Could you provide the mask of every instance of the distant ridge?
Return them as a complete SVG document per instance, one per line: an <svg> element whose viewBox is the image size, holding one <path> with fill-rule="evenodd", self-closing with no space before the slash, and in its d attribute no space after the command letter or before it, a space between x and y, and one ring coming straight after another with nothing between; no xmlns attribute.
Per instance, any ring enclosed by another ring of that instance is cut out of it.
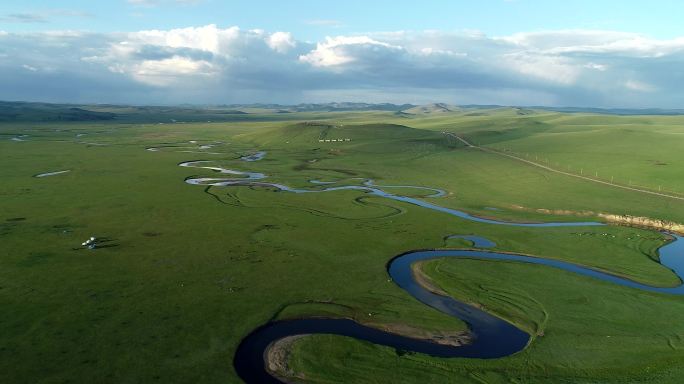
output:
<svg viewBox="0 0 684 384"><path fill-rule="evenodd" d="M116 118L116 114L105 112L101 112L89 110L72 105L66 105L42 103L8 102L0 102L0 122L6 121L95 121L112 120Z"/></svg>
<svg viewBox="0 0 684 384"><path fill-rule="evenodd" d="M333 102L329 103L305 103L294 105L268 104L255 103L253 104L241 104L219 105L218 107L238 109L251 109L272 110L276 113L301 112L320 112L353 111L400 111L406 109L416 107L412 104L401 104L381 103L377 104L357 102Z"/></svg>
<svg viewBox="0 0 684 384"><path fill-rule="evenodd" d="M368 111L391 112L396 116L410 119L414 117L455 113L471 116L483 116L490 113L512 111L518 115L526 115L546 111L565 113L587 113L613 115L684 115L684 109L668 109L648 108L644 109L571 107L481 105L452 105L444 103L434 103L423 105L382 103L377 104L357 102L309 103L290 105L254 103L248 104L201 105L188 104L172 106L147 106L100 104L66 104L35 102L0 101L0 122L83 121L104 121L108 120L162 123L237 121L295 120L302 118L296 113L361 112Z"/></svg>
<svg viewBox="0 0 684 384"><path fill-rule="evenodd" d="M595 113L600 114L623 115L684 115L684 109L668 109L650 108L640 109L618 108L609 108L607 109L599 108L567 107L528 107L531 109L544 110L569 113Z"/></svg>
<svg viewBox="0 0 684 384"><path fill-rule="evenodd" d="M563 107L541 106L515 106L493 105L486 105L470 104L468 105L462 105L459 107L466 109L484 109L507 108L515 108L522 111L539 110L566 113L589 113L615 115L684 115L684 109L672 109L650 108L605 108L583 107Z"/></svg>
<svg viewBox="0 0 684 384"><path fill-rule="evenodd" d="M444 113L454 112L460 110L459 106L454 106L448 105L444 103L434 103L426 105L416 106L400 111L405 114L421 114Z"/></svg>

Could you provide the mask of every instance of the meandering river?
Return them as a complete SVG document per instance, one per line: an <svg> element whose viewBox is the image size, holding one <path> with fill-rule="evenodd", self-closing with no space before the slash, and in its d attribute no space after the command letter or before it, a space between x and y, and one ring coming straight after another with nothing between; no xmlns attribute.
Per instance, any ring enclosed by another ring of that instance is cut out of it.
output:
<svg viewBox="0 0 684 384"><path fill-rule="evenodd" d="M507 356L522 350L528 344L530 336L510 323L468 304L447 296L442 296L423 287L415 280L411 268L412 263L430 259L446 257L486 260L502 260L542 265L636 289L667 294L684 295L684 285L673 287L660 287L647 285L602 271L564 261L484 250L419 250L408 252L395 257L387 265L388 274L395 283L413 297L426 305L462 320L467 323L473 342L459 346L444 345L425 340L406 337L365 326L348 319L325 319L317 318L276 321L263 325L243 339L236 352L234 359L234 366L238 375L247 383L282 383L266 369L265 358L267 350L274 342L290 336L313 334L332 334L352 337L385 346L441 357L497 358ZM320 188L325 185L338 183L311 180L312 188L294 188L282 184L266 182L264 173L238 171L212 165L210 161L193 161L179 164L184 167L202 168L237 177L194 177L186 179L188 184L210 186L265 186L292 193L322 193L343 190L356 190L455 216L464 219L489 224L530 227L599 226L605 224L597 222L569 222L521 223L477 217L462 211L437 205L417 198L403 196L387 192L386 188L409 188L427 190L434 192L426 197L439 197L445 195L443 190L419 186L380 186L368 178L359 185L337 185ZM672 235L674 240L659 249L660 263L674 271L681 280L684 275L684 243L680 236ZM481 237L454 235L474 242L475 247L481 248L495 246L493 242ZM243 156L244 161L258 161L266 155L260 151L258 159Z"/></svg>
<svg viewBox="0 0 684 384"><path fill-rule="evenodd" d="M605 224L597 222L563 222L529 223L512 222L478 217L456 209L445 207L417 198L399 195L388 192L382 188L406 188L428 190L434 192L426 197L440 197L446 195L443 190L421 186L398 185L388 186L376 185L373 180L367 179L360 185L346 185L307 189L303 188L295 188L283 184L261 181L268 177L263 173L238 171L217 166L206 165L216 162L200 160L180 163L179 166L212 170L219 173L233 175L242 177L195 177L187 178L185 182L193 185L214 186L259 186L275 188L282 191L296 193L316 193L331 192L343 190L356 190L366 192L373 195L407 203L459 217L465 219L482 223L526 227L584 226L599 226ZM310 183L320 186L322 182L314 180Z"/></svg>

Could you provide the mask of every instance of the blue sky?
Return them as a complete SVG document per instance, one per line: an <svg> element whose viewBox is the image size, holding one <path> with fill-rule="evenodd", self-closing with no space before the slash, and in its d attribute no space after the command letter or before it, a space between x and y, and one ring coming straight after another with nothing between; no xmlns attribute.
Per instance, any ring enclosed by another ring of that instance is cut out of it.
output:
<svg viewBox="0 0 684 384"><path fill-rule="evenodd" d="M355 0L338 1L138 0L86 1L3 0L0 4L0 92L0 99L87 102L108 102L148 104L250 102L368 101L481 103L618 107L678 107L684 105L684 48L684 1L543 1L539 0L423 1L412 2Z"/></svg>
<svg viewBox="0 0 684 384"><path fill-rule="evenodd" d="M681 21L684 10L684 2L674 0L658 1L577 0L565 1L543 0L423 0L414 2L382 0L311 1L225 0L108 0L62 0L58 2L41 0L3 0L0 5L1 29L7 31L30 31L60 29L74 29L98 32L132 31L146 29L165 29L212 24L223 26L237 25L245 29L287 30L301 39L316 40L329 35L401 30L478 30L490 35L505 35L523 31L570 29L602 29L642 33L657 38L669 38L684 35L684 25ZM12 20L11 15L35 16L34 23L27 19Z"/></svg>

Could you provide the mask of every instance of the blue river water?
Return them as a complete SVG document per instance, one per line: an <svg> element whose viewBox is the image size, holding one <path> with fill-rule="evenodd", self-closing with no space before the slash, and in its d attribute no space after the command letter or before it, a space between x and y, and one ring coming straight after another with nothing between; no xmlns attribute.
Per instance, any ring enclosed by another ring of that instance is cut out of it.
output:
<svg viewBox="0 0 684 384"><path fill-rule="evenodd" d="M224 174L229 174L242 177L227 178L223 177L192 177L185 180L188 184L208 186L259 186L275 188L282 191L294 193L316 193L331 192L343 190L356 190L365 192L373 195L407 203L472 221L489 224L527 227L587 226L600 226L605 224L597 222L562 222L528 223L513 222L479 217L459 210L442 206L417 198L399 195L388 192L381 188L406 188L428 190L435 192L427 197L440 197L445 195L444 191L439 189L420 186L381 186L375 185L373 180L366 179L361 185L348 185L334 186L321 189L306 189L290 187L286 185L261 181L267 178L266 174L255 172L245 172L233 170L217 166L204 165L213 161L190 161L181 163L178 166L211 170ZM319 186L329 183L314 180L310 183Z"/></svg>
<svg viewBox="0 0 684 384"><path fill-rule="evenodd" d="M310 318L270 322L258 328L243 339L236 352L233 363L237 373L247 383L283 383L280 379L271 374L265 364L265 356L272 343L287 337L310 334L330 334L346 336L402 350L422 353L438 357L464 357L485 359L498 358L513 354L525 348L530 340L530 336L510 323L469 304L433 292L420 285L414 278L411 267L414 262L445 257L484 260L501 260L546 266L635 289L665 294L684 295L684 285L673 287L660 287L647 285L603 271L559 260L485 250L417 250L398 255L388 263L387 270L390 277L398 286L423 304L460 319L468 325L471 342L458 346L439 344L431 341L406 337L365 326L349 319ZM388 193L384 188L409 188L429 190L435 192L427 197L439 197L444 195L444 191L432 188L416 186L378 186L371 180L366 180L360 185L341 185L319 188L335 182L310 181L320 189L299 189L280 184L261 181L267 177L263 173L237 171L209 165L204 160L178 164L184 167L202 168L239 177L225 178L187 178L186 182L193 185L230 186L250 185L274 187L282 191L297 193L319 193L343 190L359 190L373 195L407 203L472 221L490 224L529 227L569 227L606 225L598 222L572 222L518 223L477 217L462 211L437 205L420 199ZM674 272L681 280L684 275L684 242L680 236L671 234L673 240L659 249L660 263ZM486 238L472 235L453 235L446 238L461 238L471 241L476 248L490 248L496 245Z"/></svg>

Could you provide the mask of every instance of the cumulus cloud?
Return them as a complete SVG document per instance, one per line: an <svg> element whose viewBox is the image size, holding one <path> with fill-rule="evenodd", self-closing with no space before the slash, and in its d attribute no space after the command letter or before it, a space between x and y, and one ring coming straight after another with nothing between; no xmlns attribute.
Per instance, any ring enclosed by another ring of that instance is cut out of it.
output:
<svg viewBox="0 0 684 384"><path fill-rule="evenodd" d="M152 60L145 60L133 64L129 66L114 65L109 67L110 71L130 75L136 80L147 84L159 86L167 86L177 84L182 84L182 80L187 77L192 77L196 78L201 76L210 77L214 70L213 66L209 62L201 60L195 60L185 57L176 55L167 58Z"/></svg>
<svg viewBox="0 0 684 384"><path fill-rule="evenodd" d="M269 36L267 40L267 44L276 51L281 53L285 53L296 46L296 43L291 34L287 32L276 32Z"/></svg>
<svg viewBox="0 0 684 384"><path fill-rule="evenodd" d="M254 81L259 77L259 73L266 75L271 72L282 69L273 66L283 66L277 61L288 60L286 54L298 45L289 33L283 32L267 33L261 30L242 31L237 27L222 29L212 25L195 28L191 27L164 31L160 30L147 30L120 35L118 41L110 41L106 46L94 50L96 54L82 57L83 62L100 63L112 72L128 76L142 83L158 86L197 87L218 86L217 81L239 82ZM237 78L238 74L244 71L253 72L246 78Z"/></svg>
<svg viewBox="0 0 684 384"><path fill-rule="evenodd" d="M502 55L501 57L503 66L507 67L523 75L540 79L548 82L569 85L576 83L581 74L582 69L575 64L572 60L562 56L550 55L546 55L533 52L516 52Z"/></svg>
<svg viewBox="0 0 684 384"><path fill-rule="evenodd" d="M310 52L299 57L301 61L306 62L314 66L321 67L330 67L362 61L370 61L394 53L400 53L403 51L402 47L391 45L387 43L375 40L367 36L354 36L350 37L342 36L334 38L327 37L325 42L317 44L316 48Z"/></svg>
<svg viewBox="0 0 684 384"><path fill-rule="evenodd" d="M679 107L684 100L684 38L658 40L631 33L585 30L520 33L508 36L490 37L476 31L453 33L437 31L400 31L348 36L336 36L312 43L299 40L286 31L243 30L237 27L220 28L215 25L196 27L103 34L65 31L34 33L0 33L0 83L0 98L58 101L78 101L156 103L286 102L343 100L392 101L442 101L464 103L479 103L612 106L644 107L648 106Z"/></svg>

